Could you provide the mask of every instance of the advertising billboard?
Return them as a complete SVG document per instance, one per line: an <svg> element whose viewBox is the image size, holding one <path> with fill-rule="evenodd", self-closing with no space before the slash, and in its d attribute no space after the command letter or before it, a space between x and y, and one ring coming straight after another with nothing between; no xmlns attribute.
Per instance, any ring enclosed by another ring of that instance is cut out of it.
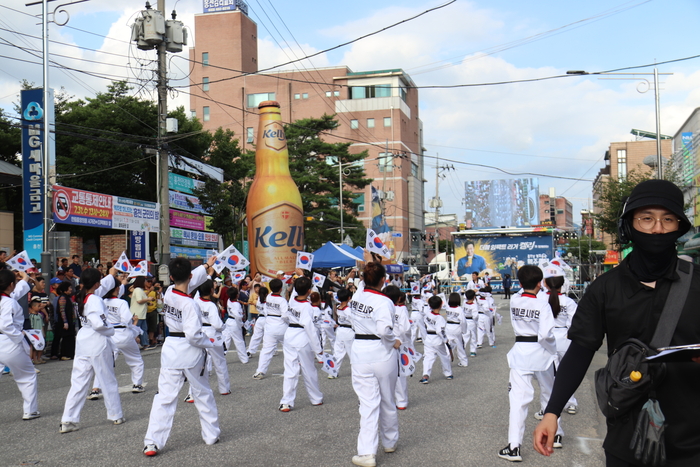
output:
<svg viewBox="0 0 700 467"><path fill-rule="evenodd" d="M467 229L475 228L508 227L521 227L539 224L539 182L537 178L524 178L522 179L485 180L465 182L465 220Z"/></svg>
<svg viewBox="0 0 700 467"><path fill-rule="evenodd" d="M460 279L469 279L472 272L476 272L482 277L485 271L494 279L499 279L505 274L510 274L511 278L516 279L518 267L527 264L538 265L541 260L553 257L552 240L551 235L526 235L524 236L492 236L488 237L468 236L456 236L454 240L456 267L456 272Z"/></svg>

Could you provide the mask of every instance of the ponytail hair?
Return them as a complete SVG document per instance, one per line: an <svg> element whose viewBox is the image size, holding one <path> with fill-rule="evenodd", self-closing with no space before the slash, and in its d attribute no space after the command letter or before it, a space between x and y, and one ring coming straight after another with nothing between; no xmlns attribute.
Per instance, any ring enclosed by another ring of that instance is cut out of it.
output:
<svg viewBox="0 0 700 467"><path fill-rule="evenodd" d="M16 276L11 270L7 269L2 269L0 272L0 293L4 293L10 286L14 284L16 280ZM0 294L0 300L2 297Z"/></svg>
<svg viewBox="0 0 700 467"><path fill-rule="evenodd" d="M261 303L264 304L266 303L266 300L269 292L267 288L261 286L258 293L258 297Z"/></svg>
<svg viewBox="0 0 700 467"><path fill-rule="evenodd" d="M558 294L559 294L563 285L565 281L563 276L556 276L552 277L545 278L545 283L549 291L549 303L555 318L557 317L561 310Z"/></svg>
<svg viewBox="0 0 700 467"><path fill-rule="evenodd" d="M100 282L101 278L101 273L96 268L88 268L82 271L80 279L81 288L76 297L76 300L78 304L78 315L82 318L84 309L84 304L87 293L93 286Z"/></svg>

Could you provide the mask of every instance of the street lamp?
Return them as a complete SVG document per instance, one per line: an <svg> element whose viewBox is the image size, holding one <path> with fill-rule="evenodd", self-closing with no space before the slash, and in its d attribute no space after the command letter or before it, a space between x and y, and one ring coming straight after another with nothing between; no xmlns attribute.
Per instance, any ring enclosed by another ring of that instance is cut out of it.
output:
<svg viewBox="0 0 700 467"><path fill-rule="evenodd" d="M654 68L654 73L618 73L596 72L591 73L581 70L574 70L566 71L567 75L606 75L629 76L654 76L655 108L656 132L657 160L657 179L663 179L663 161L661 151L660 117L659 90L659 83L658 78L659 74L664 75L671 75L674 73L658 73L657 68ZM599 78L602 79L635 79L633 78ZM637 91L641 93L647 92L649 90L641 91L638 87ZM644 81L649 85L648 79L640 78Z"/></svg>

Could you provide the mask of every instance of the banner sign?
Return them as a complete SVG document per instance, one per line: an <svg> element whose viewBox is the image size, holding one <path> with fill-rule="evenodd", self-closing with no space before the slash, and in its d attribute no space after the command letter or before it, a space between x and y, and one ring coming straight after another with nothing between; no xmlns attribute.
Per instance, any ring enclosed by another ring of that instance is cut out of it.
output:
<svg viewBox="0 0 700 467"><path fill-rule="evenodd" d="M159 231L159 222L160 216L157 203L137 200L53 185L53 219L56 223L128 230Z"/></svg>
<svg viewBox="0 0 700 467"><path fill-rule="evenodd" d="M171 256L176 257L182 257L200 259L207 260L207 250L203 249L188 248L175 246L170 246Z"/></svg>
<svg viewBox="0 0 700 467"><path fill-rule="evenodd" d="M201 205L198 197L173 191L169 191L169 206L174 209L176 209L204 214L208 214Z"/></svg>
<svg viewBox="0 0 700 467"><path fill-rule="evenodd" d="M211 216L205 216L198 214L172 210L171 208L170 213L170 226L193 230L202 230L212 232L211 223L213 219Z"/></svg>
<svg viewBox="0 0 700 467"><path fill-rule="evenodd" d="M210 13L226 11L233 11L237 9L243 12L247 15L248 13L248 7L246 3L242 0L203 0L203 13Z"/></svg>
<svg viewBox="0 0 700 467"><path fill-rule="evenodd" d="M176 191L183 193L189 194L193 194L193 191L195 188L200 189L204 187L205 183L202 181L197 180L169 172L169 188Z"/></svg>
<svg viewBox="0 0 700 467"><path fill-rule="evenodd" d="M541 260L547 260L553 256L552 243L552 237L548 235L531 235L527 236L496 237L456 236L454 241L455 251L455 258L457 258L457 275L464 280L469 280L471 273L477 272L481 277L485 271L494 279L509 273L514 282L517 277L517 270L524 264L538 265Z"/></svg>
<svg viewBox="0 0 700 467"><path fill-rule="evenodd" d="M130 255L131 259L136 260L143 260L147 259L147 233L144 231L139 231L131 230L130 233Z"/></svg>
<svg viewBox="0 0 700 467"><path fill-rule="evenodd" d="M218 234L212 233L175 228L171 227L170 229L171 235L171 244L176 245L197 247L198 248L214 249L218 248L218 244L219 238Z"/></svg>
<svg viewBox="0 0 700 467"><path fill-rule="evenodd" d="M170 154L168 160L168 165L173 168L197 175L206 175L220 182L223 182L223 169L218 168L202 162L182 156L177 156Z"/></svg>

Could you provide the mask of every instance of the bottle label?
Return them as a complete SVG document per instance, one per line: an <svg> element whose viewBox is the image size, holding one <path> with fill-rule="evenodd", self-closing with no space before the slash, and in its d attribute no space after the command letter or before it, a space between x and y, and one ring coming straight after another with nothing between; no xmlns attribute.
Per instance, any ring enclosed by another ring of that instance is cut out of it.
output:
<svg viewBox="0 0 700 467"><path fill-rule="evenodd" d="M273 277L279 269L288 272L295 270L296 265L296 252L302 250L303 244L303 214L298 206L285 202L281 202L269 206L251 217L253 227L251 240L254 251L254 270Z"/></svg>
<svg viewBox="0 0 700 467"><path fill-rule="evenodd" d="M265 147L278 152L287 148L286 138L283 126L280 121L268 121L263 128L263 142Z"/></svg>

